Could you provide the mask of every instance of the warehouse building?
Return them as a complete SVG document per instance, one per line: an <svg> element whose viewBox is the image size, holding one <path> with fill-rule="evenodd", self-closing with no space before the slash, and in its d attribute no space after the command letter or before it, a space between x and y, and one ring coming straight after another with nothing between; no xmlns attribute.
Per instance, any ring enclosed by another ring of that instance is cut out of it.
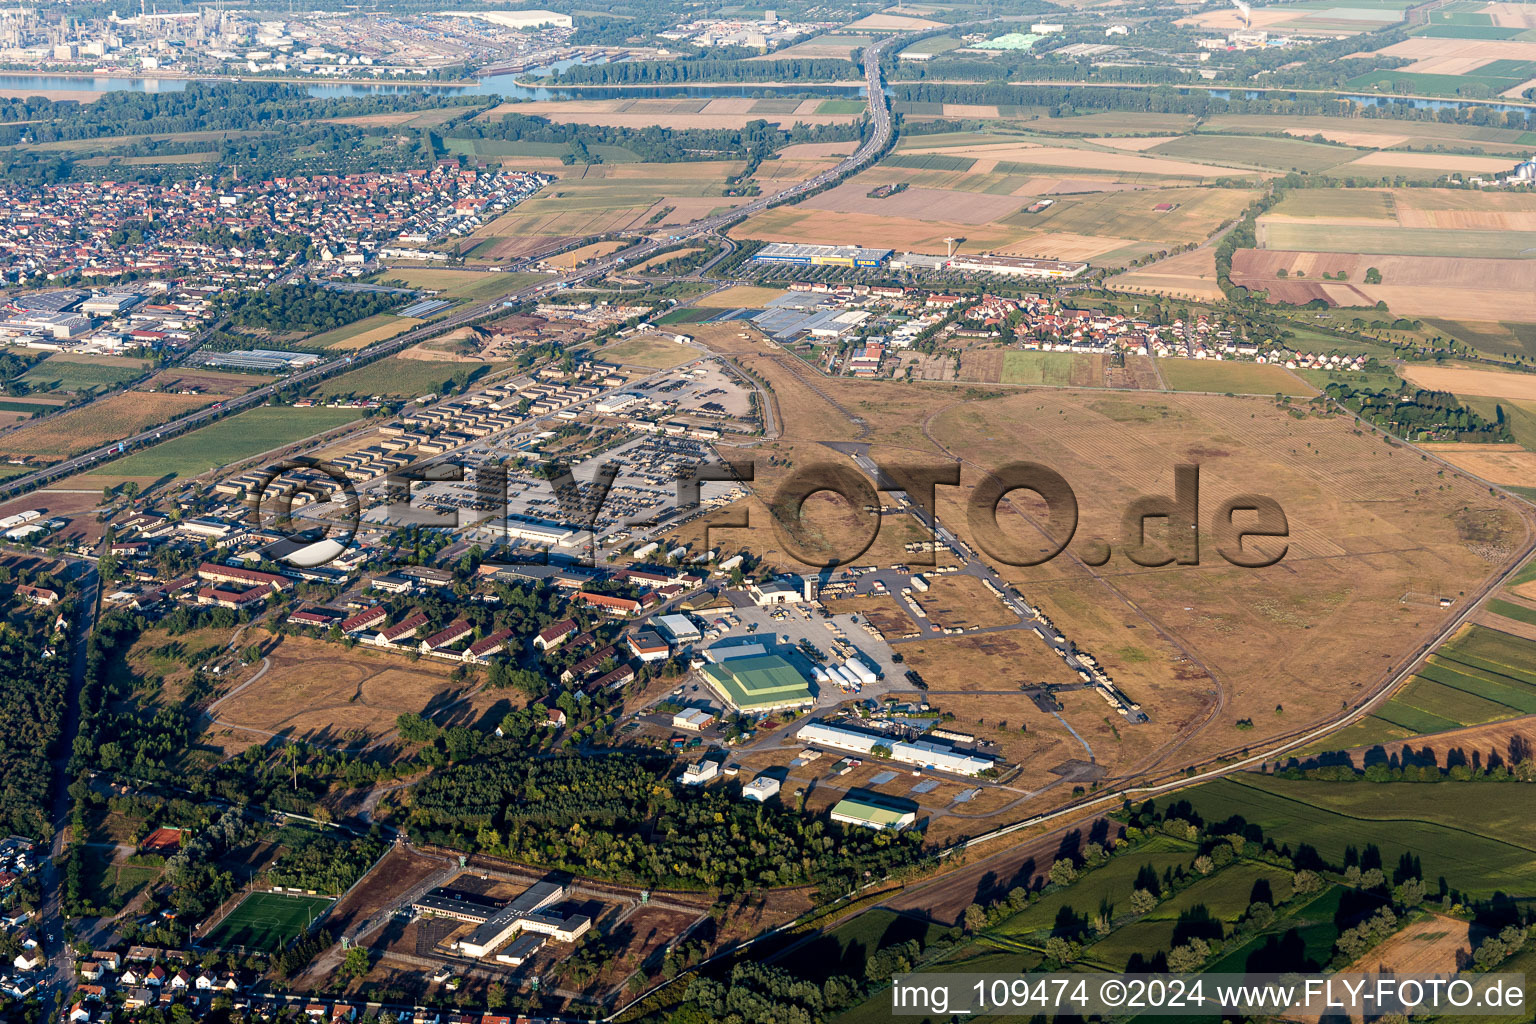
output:
<svg viewBox="0 0 1536 1024"><path fill-rule="evenodd" d="M877 744L891 749L890 759L902 763L962 775L974 777L996 765L991 759L960 752L943 745L924 740L898 741L887 735L813 721L798 731L798 739L802 742L833 749L868 755Z"/></svg>
<svg viewBox="0 0 1536 1024"><path fill-rule="evenodd" d="M734 659L721 663L705 665L700 672L712 690L731 707L743 711L769 711L790 708L808 707L815 702L808 681L782 657L771 655Z"/></svg>
<svg viewBox="0 0 1536 1024"><path fill-rule="evenodd" d="M896 806L894 802L881 801L875 794L856 796L851 794L834 805L830 815L833 821L881 830L900 831L916 823L916 814L914 810Z"/></svg>
<svg viewBox="0 0 1536 1024"><path fill-rule="evenodd" d="M1068 279L1078 277L1088 269L1089 265L1084 262L988 255L960 255L947 260L946 269L1040 279Z"/></svg>
<svg viewBox="0 0 1536 1024"><path fill-rule="evenodd" d="M840 246L782 243L771 243L760 250L753 257L754 261L799 265L879 268L890 257L892 250L846 245Z"/></svg>

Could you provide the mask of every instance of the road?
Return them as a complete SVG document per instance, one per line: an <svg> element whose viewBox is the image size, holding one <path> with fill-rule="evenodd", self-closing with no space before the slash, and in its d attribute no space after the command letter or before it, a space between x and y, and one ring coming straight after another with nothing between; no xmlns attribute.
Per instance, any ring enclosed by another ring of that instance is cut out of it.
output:
<svg viewBox="0 0 1536 1024"><path fill-rule="evenodd" d="M510 291L488 301L471 304L445 317L368 348L366 355L333 359L242 395L181 417L11 481L0 492L0 499L12 498L59 479L99 466L135 449L190 430L224 416L263 404L279 391L308 386L405 349L439 333L492 315L506 303L523 301L565 287L599 278L629 263L646 258L675 241L714 233L734 222L775 205L798 199L869 163L890 141L892 126L890 109L884 94L880 56L904 37L892 36L864 50L870 130L856 151L836 166L787 189L754 199L751 203L678 228L612 254L591 265L549 279L540 284Z"/></svg>
<svg viewBox="0 0 1536 1024"><path fill-rule="evenodd" d="M54 830L47 857L38 868L42 903L39 909L37 934L48 960L44 983L46 990L61 991L74 984L74 963L64 944L62 886L58 865L62 856L70 818L69 765L81 719L81 692L85 681L87 640L95 619L99 597L99 579L94 562L76 562L85 569L78 579L81 607L72 638L70 676L60 736L57 741L52 766L50 821Z"/></svg>

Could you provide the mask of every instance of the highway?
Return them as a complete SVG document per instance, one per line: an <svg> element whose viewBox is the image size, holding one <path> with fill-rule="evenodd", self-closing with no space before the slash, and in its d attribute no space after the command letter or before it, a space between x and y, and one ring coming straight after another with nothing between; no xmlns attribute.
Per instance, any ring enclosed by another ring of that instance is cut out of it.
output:
<svg viewBox="0 0 1536 1024"><path fill-rule="evenodd" d="M740 219L778 204L796 200L869 163L889 143L892 127L890 108L884 96L881 54L904 37L892 36L868 47L863 54L868 91L868 108L871 130L856 151L838 165L789 188L754 199L751 203L669 231L610 255L593 264L464 308L389 340L370 347L364 355L333 359L241 395L17 478L0 489L0 499L13 498L51 482L95 467L136 449L185 432L229 414L261 405L281 390L307 386L408 348L436 334L492 315L507 302L520 302L563 287L599 278L631 262L644 259L673 242L713 233Z"/></svg>

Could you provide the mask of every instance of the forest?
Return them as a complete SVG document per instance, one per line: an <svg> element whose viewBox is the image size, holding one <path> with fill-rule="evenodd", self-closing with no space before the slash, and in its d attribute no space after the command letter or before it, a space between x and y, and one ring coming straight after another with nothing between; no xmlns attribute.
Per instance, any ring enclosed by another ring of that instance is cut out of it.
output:
<svg viewBox="0 0 1536 1024"><path fill-rule="evenodd" d="M1505 419L1502 407L1498 407L1498 419L1492 423L1464 405L1451 393L1426 390L1398 393L1357 390L1344 383L1332 382L1325 389L1329 396L1367 420L1411 440L1424 439L1482 442L1512 442L1513 434Z"/></svg>
<svg viewBox="0 0 1536 1024"><path fill-rule="evenodd" d="M417 788L411 813L411 830L419 839L559 870L657 886L737 892L788 885L815 884L824 899L849 892L867 872L882 877L919 864L925 856L919 830L895 834L841 826L782 807L743 801L718 788L686 793L668 782L671 759L619 751L605 756L566 756L529 760L505 741L487 741L477 756L439 771Z"/></svg>
<svg viewBox="0 0 1536 1024"><path fill-rule="evenodd" d="M326 895L339 895L347 891L386 851L386 845L376 837L335 834L313 834L287 847L269 871L269 881L274 885L313 891Z"/></svg>
<svg viewBox="0 0 1536 1024"><path fill-rule="evenodd" d="M574 123L555 123L541 117L512 113L491 124L469 122L446 133L446 137L551 143L568 143L588 150L595 146L617 146L630 150L644 162L671 162L730 159L761 159L773 150L797 143L849 141L860 137L861 124L808 126L800 123L784 131L763 120L753 120L742 128L702 129L673 129L654 125L639 129ZM591 155L577 162L601 162L601 157Z"/></svg>
<svg viewBox="0 0 1536 1024"><path fill-rule="evenodd" d="M220 295L221 312L230 316L232 323L244 329L266 331L278 334L297 332L312 334L324 332L389 310L401 305L401 296L387 292L349 291L317 285L289 283L255 292L227 292Z"/></svg>
<svg viewBox="0 0 1536 1024"><path fill-rule="evenodd" d="M43 839L49 835L50 750L59 737L68 678L69 647L67 635L54 625L59 609L35 609L28 606L13 607L0 626L0 775L6 782L0 789L0 832Z"/></svg>

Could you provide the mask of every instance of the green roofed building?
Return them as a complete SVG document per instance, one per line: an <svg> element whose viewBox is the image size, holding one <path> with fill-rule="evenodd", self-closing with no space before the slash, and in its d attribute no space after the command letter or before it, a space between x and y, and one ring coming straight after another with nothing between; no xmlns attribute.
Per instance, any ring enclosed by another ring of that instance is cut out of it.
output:
<svg viewBox="0 0 1536 1024"><path fill-rule="evenodd" d="M707 665L701 670L709 685L723 700L738 711L763 711L810 706L815 701L807 680L787 660L775 655L732 659L718 664Z"/></svg>
<svg viewBox="0 0 1536 1024"><path fill-rule="evenodd" d="M830 815L833 821L882 830L900 831L914 824L916 820L916 811L886 805L877 801L850 795L839 801L831 810Z"/></svg>
<svg viewBox="0 0 1536 1024"><path fill-rule="evenodd" d="M1042 37L1034 33L1009 33L974 45L977 49L994 50L1028 50Z"/></svg>

